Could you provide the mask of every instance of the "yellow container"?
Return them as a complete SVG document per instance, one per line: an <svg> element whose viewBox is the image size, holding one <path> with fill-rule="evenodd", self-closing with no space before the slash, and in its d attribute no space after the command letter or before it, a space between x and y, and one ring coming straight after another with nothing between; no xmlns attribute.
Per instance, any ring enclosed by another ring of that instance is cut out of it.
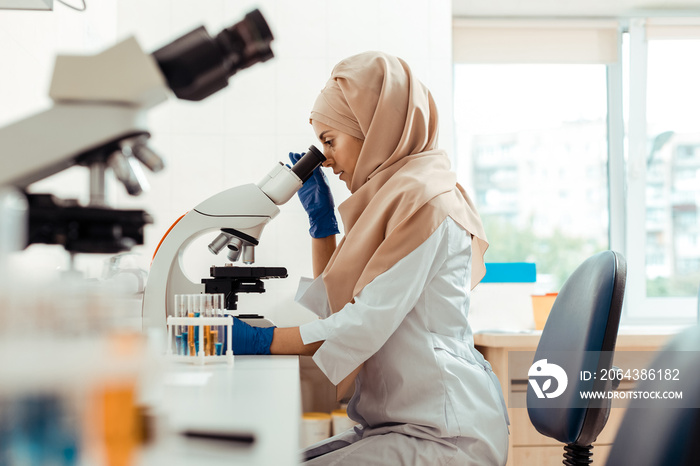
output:
<svg viewBox="0 0 700 466"><path fill-rule="evenodd" d="M558 293L548 293L544 295L531 295L535 325L535 330L542 330L544 327L547 319Z"/></svg>
<svg viewBox="0 0 700 466"><path fill-rule="evenodd" d="M302 420L300 436L301 447L305 448L315 443L325 440L331 436L331 429L332 417L330 413L314 412L305 412L302 416Z"/></svg>

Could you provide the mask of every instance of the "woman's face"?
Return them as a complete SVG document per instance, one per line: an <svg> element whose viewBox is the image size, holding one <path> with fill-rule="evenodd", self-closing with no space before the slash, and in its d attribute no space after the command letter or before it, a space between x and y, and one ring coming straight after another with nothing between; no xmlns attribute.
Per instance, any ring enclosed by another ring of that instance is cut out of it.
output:
<svg viewBox="0 0 700 466"><path fill-rule="evenodd" d="M315 133L323 145L323 153L327 160L323 164L324 167L329 167L333 169L334 174L338 175L341 180L345 182L346 186L350 189L350 185L362 146L363 141L312 119L312 125Z"/></svg>

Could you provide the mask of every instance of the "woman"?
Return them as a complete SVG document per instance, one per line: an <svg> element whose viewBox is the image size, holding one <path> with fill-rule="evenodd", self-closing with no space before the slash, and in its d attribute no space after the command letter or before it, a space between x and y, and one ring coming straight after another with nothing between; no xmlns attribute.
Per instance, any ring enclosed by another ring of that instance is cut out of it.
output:
<svg viewBox="0 0 700 466"><path fill-rule="evenodd" d="M296 328L250 329L240 326L241 352L311 355L341 394L354 379L355 390L347 411L358 427L307 449L304 455L309 464L370 465L505 464L508 444L507 416L500 386L487 361L475 350L468 320L469 292L484 276L483 255L488 245L477 213L449 167L449 158L437 148L437 112L430 92L418 81L403 60L383 53L368 52L340 61L315 103L309 120L324 147L325 167L332 168L353 194L339 207L346 235L336 248L335 235L338 231L330 191L320 169L298 194L310 218L315 280L300 292L299 301L323 318ZM294 162L301 155L289 154Z"/></svg>

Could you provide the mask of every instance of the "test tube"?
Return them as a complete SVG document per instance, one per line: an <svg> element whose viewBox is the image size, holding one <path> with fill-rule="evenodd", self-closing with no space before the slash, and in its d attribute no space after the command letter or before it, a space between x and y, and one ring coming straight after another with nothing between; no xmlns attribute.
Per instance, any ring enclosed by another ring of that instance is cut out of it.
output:
<svg viewBox="0 0 700 466"><path fill-rule="evenodd" d="M215 344L215 350L217 355L222 355L226 332L225 333L226 326L218 326L217 336L218 336L217 342ZM218 317L224 317L224 294L219 293L213 295L214 301L213 305L216 311Z"/></svg>
<svg viewBox="0 0 700 466"><path fill-rule="evenodd" d="M211 317L211 295L205 293L200 295L200 311L202 317ZM211 355L211 334L210 326L204 326L202 339L203 349L205 355Z"/></svg>
<svg viewBox="0 0 700 466"><path fill-rule="evenodd" d="M189 354L189 327L185 325L180 325L181 339L181 343L180 354L186 356ZM187 295L179 295L179 307L176 307L176 315L179 317L188 317L187 310L188 304L187 299Z"/></svg>
<svg viewBox="0 0 700 466"><path fill-rule="evenodd" d="M211 332L210 337L210 350L212 355L216 355L216 344L218 340L218 326L211 326L210 328ZM216 301L215 295L211 294L209 295L210 311L210 317L218 317L215 309Z"/></svg>
<svg viewBox="0 0 700 466"><path fill-rule="evenodd" d="M185 325L181 325L181 343L182 355L187 356L189 353L189 328ZM187 312L188 308L187 295L182 294L184 295L180 295L180 306L178 310L178 316L183 318L188 316Z"/></svg>
<svg viewBox="0 0 700 466"><path fill-rule="evenodd" d="M209 339L208 350L208 354L212 355L216 355L216 343L218 340L218 326L210 326L208 331ZM207 294L207 317L216 317L215 306L214 308L215 300L215 296L212 294Z"/></svg>
<svg viewBox="0 0 700 466"><path fill-rule="evenodd" d="M196 329L192 326L188 326L188 354L191 356L196 356ZM195 308L197 303L194 298L198 295L193 295L189 294L191 295L187 295L187 317L194 318L195 316ZM198 317L198 311L197 314Z"/></svg>
<svg viewBox="0 0 700 466"><path fill-rule="evenodd" d="M195 331L196 337L197 355L201 351L206 353L206 349L205 338L201 327L197 326ZM194 299L197 303L197 310L196 317L205 317L205 304L203 298L204 294L197 294Z"/></svg>
<svg viewBox="0 0 700 466"><path fill-rule="evenodd" d="M196 318L200 316L199 294L190 294L190 312L191 316ZM195 325L192 326L193 338L193 345L194 343L193 352L193 356L197 355L199 347L199 327ZM197 321L192 321L195 323Z"/></svg>
<svg viewBox="0 0 700 466"><path fill-rule="evenodd" d="M183 351L182 348L183 345L182 340L182 329L180 325L174 325L175 345L175 354L181 355ZM176 294L174 297L174 317L180 317L182 295Z"/></svg>

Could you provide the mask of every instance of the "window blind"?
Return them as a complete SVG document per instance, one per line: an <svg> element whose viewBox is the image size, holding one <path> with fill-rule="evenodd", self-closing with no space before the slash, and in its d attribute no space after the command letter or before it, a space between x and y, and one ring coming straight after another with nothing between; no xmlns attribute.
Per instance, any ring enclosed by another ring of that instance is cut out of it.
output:
<svg viewBox="0 0 700 466"><path fill-rule="evenodd" d="M453 58L455 63L567 63L600 64L616 63L618 59L618 22L614 20L500 20L474 19L454 19L453 24Z"/></svg>
<svg viewBox="0 0 700 466"><path fill-rule="evenodd" d="M645 26L645 30L647 40L684 39L700 39L700 18L687 17L689 18L647 18Z"/></svg>

